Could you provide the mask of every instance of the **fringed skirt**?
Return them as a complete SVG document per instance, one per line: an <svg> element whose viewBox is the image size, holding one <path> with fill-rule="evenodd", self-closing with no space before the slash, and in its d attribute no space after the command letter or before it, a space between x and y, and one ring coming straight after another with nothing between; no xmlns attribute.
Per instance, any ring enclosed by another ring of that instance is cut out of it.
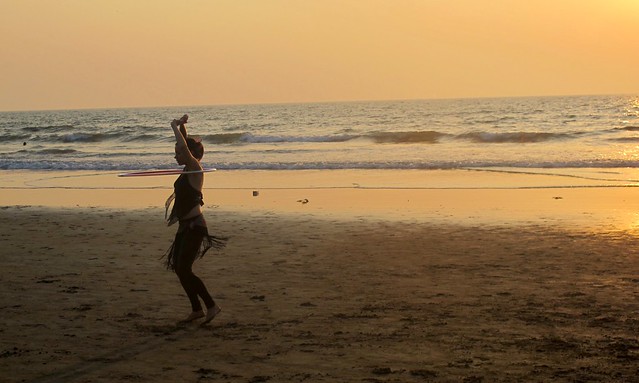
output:
<svg viewBox="0 0 639 383"><path fill-rule="evenodd" d="M165 255L167 269L174 270L177 262L180 257L188 257L191 261L203 257L208 250L212 248L217 249L221 249L225 247L228 238L214 236L209 234L205 219L202 214L185 220L179 220L179 226L175 238L171 246L167 251ZM192 241L202 241L198 247L188 246L182 246L185 239ZM195 254L181 254L184 249L194 249Z"/></svg>

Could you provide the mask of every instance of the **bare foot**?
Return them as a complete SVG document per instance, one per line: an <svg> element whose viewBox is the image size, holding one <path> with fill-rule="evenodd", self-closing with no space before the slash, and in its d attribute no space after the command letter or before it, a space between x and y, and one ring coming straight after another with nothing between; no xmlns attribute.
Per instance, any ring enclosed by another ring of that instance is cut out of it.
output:
<svg viewBox="0 0 639 383"><path fill-rule="evenodd" d="M205 316L204 312L201 310L197 311L195 311L191 313L188 317L178 322L181 323L188 323Z"/></svg>
<svg viewBox="0 0 639 383"><path fill-rule="evenodd" d="M186 123L187 123L188 119L188 115L186 114L184 115L178 120L177 119L178 124L182 125Z"/></svg>
<svg viewBox="0 0 639 383"><path fill-rule="evenodd" d="M207 310L206 318L205 319L202 323L202 325L206 324L210 322L221 312L221 308L216 304L214 306L208 309Z"/></svg>

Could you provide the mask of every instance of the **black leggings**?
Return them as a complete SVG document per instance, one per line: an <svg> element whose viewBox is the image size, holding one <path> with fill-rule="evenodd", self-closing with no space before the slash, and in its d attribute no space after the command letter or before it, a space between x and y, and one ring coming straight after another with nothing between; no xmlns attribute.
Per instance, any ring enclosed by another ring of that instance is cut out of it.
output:
<svg viewBox="0 0 639 383"><path fill-rule="evenodd" d="M189 299L194 312L203 310L198 297L202 299L207 308L213 307L215 303L201 279L194 274L192 270L192 266L199 253L205 234L198 230L187 230L177 233L175 239L172 256L174 263L174 269Z"/></svg>

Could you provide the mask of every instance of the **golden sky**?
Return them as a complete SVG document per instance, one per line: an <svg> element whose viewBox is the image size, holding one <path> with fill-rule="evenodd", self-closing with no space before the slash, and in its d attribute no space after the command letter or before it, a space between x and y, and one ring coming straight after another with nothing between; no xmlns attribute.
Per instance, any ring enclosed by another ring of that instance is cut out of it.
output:
<svg viewBox="0 0 639 383"><path fill-rule="evenodd" d="M631 93L639 92L639 0L178 0L0 0L0 110L18 110L329 101Z"/></svg>

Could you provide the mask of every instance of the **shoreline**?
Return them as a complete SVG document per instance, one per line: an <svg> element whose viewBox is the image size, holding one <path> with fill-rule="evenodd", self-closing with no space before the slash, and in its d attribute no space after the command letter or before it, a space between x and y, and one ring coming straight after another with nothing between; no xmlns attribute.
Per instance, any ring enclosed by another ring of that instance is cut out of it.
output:
<svg viewBox="0 0 639 383"><path fill-rule="evenodd" d="M217 171L207 175L204 191L205 212L253 212L347 219L368 219L417 222L450 223L472 225L552 225L580 230L609 231L619 230L632 231L639 227L638 172L634 169L573 169L569 174L563 169L540 169L514 173L508 169L467 169L463 170L387 171L374 170L244 171ZM0 170L0 195L4 206L25 206L130 209L149 208L164 213L164 202L171 193L175 176L117 178L117 172L71 171L20 171Z"/></svg>

